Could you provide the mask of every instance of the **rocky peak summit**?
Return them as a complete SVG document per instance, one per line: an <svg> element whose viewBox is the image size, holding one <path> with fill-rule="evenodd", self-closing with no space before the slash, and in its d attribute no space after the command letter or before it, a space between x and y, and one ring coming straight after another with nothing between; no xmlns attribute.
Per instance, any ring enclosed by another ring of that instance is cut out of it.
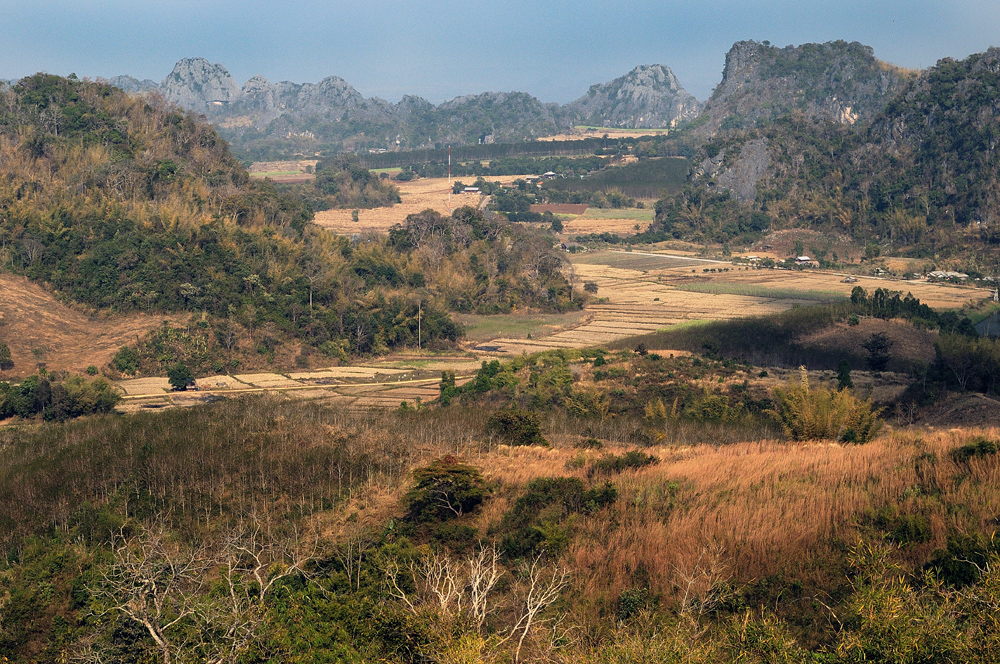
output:
<svg viewBox="0 0 1000 664"><path fill-rule="evenodd" d="M697 116L700 110L700 104L693 96L686 92L671 69L663 65L640 65L627 74L610 82L591 86L586 95L570 103L565 110L582 122L602 126L617 126L635 128L655 128L672 127Z"/></svg>
<svg viewBox="0 0 1000 664"><path fill-rule="evenodd" d="M240 95L240 88L227 69L220 64L213 64L203 58L187 58L178 62L172 72L160 83L160 92L169 100L187 109L202 113L210 113L218 107L225 106L238 99Z"/></svg>
<svg viewBox="0 0 1000 664"><path fill-rule="evenodd" d="M875 58L871 47L855 42L836 41L819 44L814 43L778 48L768 42L738 41L727 54L722 80L705 105L704 112L708 120L699 130L708 134L723 129L749 127L774 120L794 110L804 113L807 117L851 124L857 121L869 121L905 84L909 76L906 72Z"/></svg>

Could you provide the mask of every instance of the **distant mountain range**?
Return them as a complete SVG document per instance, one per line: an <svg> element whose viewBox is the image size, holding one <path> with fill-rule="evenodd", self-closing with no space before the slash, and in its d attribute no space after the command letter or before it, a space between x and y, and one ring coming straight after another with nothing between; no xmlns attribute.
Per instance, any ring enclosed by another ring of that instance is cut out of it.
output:
<svg viewBox="0 0 1000 664"><path fill-rule="evenodd" d="M913 74L876 60L870 47L842 41L778 48L766 42L740 41L728 52L722 80L704 105L684 89L673 72L665 65L643 65L610 82L594 85L580 98L567 104L545 103L524 92L490 92L460 97L435 105L418 96L405 96L395 104L376 97L366 98L342 78L331 76L317 83L271 82L257 75L240 86L225 67L200 58L183 59L160 83L120 75L109 82L131 93L156 92L183 108L205 115L245 158L270 158L297 153L374 149L410 149L436 145L524 141L565 131L576 125L638 129L678 128L690 123L699 135L710 136L721 130L752 128L792 112L848 124L870 120Z"/></svg>
<svg viewBox="0 0 1000 664"><path fill-rule="evenodd" d="M702 108L697 99L684 90L674 73L664 65L644 65L611 82L592 86L584 96L570 104L544 103L524 92L491 92L460 97L435 105L418 96L405 96L396 104L376 97L366 98L342 78L331 76L317 83L271 82L257 75L240 87L225 67L200 58L182 59L160 83L119 75L108 82L131 93L156 92L183 108L206 115L237 148L268 152L283 144L299 149L311 143L339 149L378 148L411 148L444 143L458 144L521 141L564 131L578 124L634 128L670 128L695 118Z"/></svg>

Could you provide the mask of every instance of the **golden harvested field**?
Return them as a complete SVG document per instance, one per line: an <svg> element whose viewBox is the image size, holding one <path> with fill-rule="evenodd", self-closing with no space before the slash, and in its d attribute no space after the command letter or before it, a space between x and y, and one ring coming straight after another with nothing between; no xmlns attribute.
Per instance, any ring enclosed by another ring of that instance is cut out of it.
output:
<svg viewBox="0 0 1000 664"><path fill-rule="evenodd" d="M985 297L986 291L953 285L897 281L864 277L856 284L842 284L843 275L816 271L738 270L730 264L687 256L632 252L601 251L572 255L572 261L577 289L587 280L598 284L597 297L608 301L587 305L585 316L546 336L514 334L504 334L478 345L502 353L516 354L565 347L577 348L603 344L679 324L696 321L719 320L775 313L797 306L848 296L857 284L870 290L881 287L909 292L934 308L958 308L970 300ZM704 273L704 269L730 268L729 272ZM688 290L682 288L701 288L704 292Z"/></svg>
<svg viewBox="0 0 1000 664"><path fill-rule="evenodd" d="M315 217L315 223L336 233L346 235L372 233L385 234L395 224L403 223L408 215L432 209L446 215L449 213L449 187L447 178L423 178L407 182L396 183L400 191L402 202L391 207L359 210L359 222L352 222L352 210L348 209L329 210L318 212ZM451 194L451 205L453 209L464 206L480 206L482 199L478 194ZM511 183L520 176L502 176L488 178L492 182ZM470 185L474 178L464 178L465 183Z"/></svg>
<svg viewBox="0 0 1000 664"><path fill-rule="evenodd" d="M623 237L633 235L641 231L645 231L650 224L650 221L644 221L626 217L616 218L612 216L605 218L594 218L587 215L582 215L563 222L563 235L573 236L607 232L616 234ZM638 225L639 229L634 228Z"/></svg>
<svg viewBox="0 0 1000 664"><path fill-rule="evenodd" d="M135 315L110 317L89 315L80 310L68 307L43 288L20 277L0 273L0 339L9 345L15 365L14 369L3 373L4 378L28 376L35 372L38 364L43 362L48 370L68 370L81 373L90 365L101 366L106 365L121 346L135 343L136 339L162 324L165 316ZM167 318L180 320L178 315Z"/></svg>
<svg viewBox="0 0 1000 664"><path fill-rule="evenodd" d="M599 138L606 135L610 138L630 138L648 136L657 136L666 134L670 130L664 129L644 129L635 130L625 129L577 127L573 131L546 137L541 137L535 140L542 141L565 141L580 140L586 138Z"/></svg>

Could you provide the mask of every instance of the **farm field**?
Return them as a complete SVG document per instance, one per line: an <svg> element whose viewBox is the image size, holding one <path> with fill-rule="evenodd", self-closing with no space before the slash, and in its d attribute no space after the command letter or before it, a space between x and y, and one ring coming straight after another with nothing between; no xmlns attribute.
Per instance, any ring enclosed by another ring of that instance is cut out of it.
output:
<svg viewBox="0 0 1000 664"><path fill-rule="evenodd" d="M396 183L400 191L402 202L391 207L359 210L359 222L352 222L352 209L325 210L315 214L315 223L336 233L346 235L370 233L386 234L393 225L403 222L408 215L418 213L428 209L433 209L445 215L449 213L449 193L450 189L447 178L422 178L413 181ZM482 199L478 194L451 194L451 208L456 208L469 205L480 206ZM507 184L521 176L500 176L488 178L492 181L497 181Z"/></svg>
<svg viewBox="0 0 1000 664"><path fill-rule="evenodd" d="M623 237L632 235L638 232L634 226L639 225L639 230L645 230L655 217L655 210L634 208L614 209L588 208L584 214L565 220L563 234L569 236L607 233L613 233Z"/></svg>
<svg viewBox="0 0 1000 664"><path fill-rule="evenodd" d="M564 348L578 348L607 344L668 327L782 312L790 308L847 297L857 284L871 290L882 287L909 292L936 308L956 308L986 293L967 287L915 281L909 282L863 277L855 284L841 284L842 275L816 271L744 270L728 263L678 254L657 254L649 252L596 251L570 256L577 289L585 282L597 283L597 299L582 311L564 314L518 313L496 316L455 315L468 331L467 354L446 356L404 355L354 366L340 366L284 373L278 371L203 378L197 381L197 393L172 393L165 378L142 378L118 383L127 396L122 411L192 405L230 394L275 390L295 399L317 399L341 403L357 409L396 407L402 402L431 401L438 396L441 371L455 371L458 384L470 379L484 358ZM867 327L843 331L845 343L871 332ZM930 348L928 339L912 340ZM876 326L883 321L865 321Z"/></svg>
<svg viewBox="0 0 1000 664"><path fill-rule="evenodd" d="M936 309L958 308L970 300L984 297L986 292L964 287L915 281L908 282L862 277L857 283L843 284L841 275L812 271L751 270L705 273L704 268L717 269L730 264L692 257L636 252L603 251L572 255L576 283L592 281L598 285L597 297L604 301L587 305L586 316L547 336L506 334L479 345L497 348L496 352L515 354L565 347L582 347L603 344L678 324L776 313L793 307L848 297L856 284L871 290L881 287L909 292Z"/></svg>
<svg viewBox="0 0 1000 664"><path fill-rule="evenodd" d="M609 138L629 138L667 134L670 130L665 128L657 129L638 129L634 130L617 128L608 128L584 126L575 126L573 131L551 136L537 138L538 141L564 141L579 140L585 138L600 138L606 134Z"/></svg>
<svg viewBox="0 0 1000 664"><path fill-rule="evenodd" d="M480 366L479 359L463 356L416 356L396 358L353 366L338 366L314 370L283 373L269 372L213 376L197 379L194 390L173 393L166 378L154 377L123 380L116 383L126 397L117 410L124 412L135 412L147 409L192 406L223 397L264 391L281 393L290 398L329 401L360 409L388 407L398 407L402 401L431 401L439 395L440 371L455 371L459 385L468 380Z"/></svg>

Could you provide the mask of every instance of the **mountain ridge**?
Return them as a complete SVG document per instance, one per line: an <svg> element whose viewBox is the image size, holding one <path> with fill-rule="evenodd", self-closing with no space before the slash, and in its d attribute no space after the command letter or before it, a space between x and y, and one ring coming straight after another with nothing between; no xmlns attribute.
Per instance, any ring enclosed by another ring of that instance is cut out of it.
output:
<svg viewBox="0 0 1000 664"><path fill-rule="evenodd" d="M259 143L272 144L277 140L314 140L347 149L371 148L424 147L438 143L483 143L527 140L563 131L583 122L632 128L673 128L695 117L701 104L682 87L675 74L666 65L641 65L609 83L594 84L583 96L565 105L542 101L528 93L516 91L488 92L459 96L436 105L421 97L408 94L395 103L376 97L365 97L343 78L331 75L316 83L273 82L257 74L240 86L225 67L202 58L185 58L159 83L121 74L107 81L133 94L157 93L178 106L206 116L237 148Z"/></svg>

